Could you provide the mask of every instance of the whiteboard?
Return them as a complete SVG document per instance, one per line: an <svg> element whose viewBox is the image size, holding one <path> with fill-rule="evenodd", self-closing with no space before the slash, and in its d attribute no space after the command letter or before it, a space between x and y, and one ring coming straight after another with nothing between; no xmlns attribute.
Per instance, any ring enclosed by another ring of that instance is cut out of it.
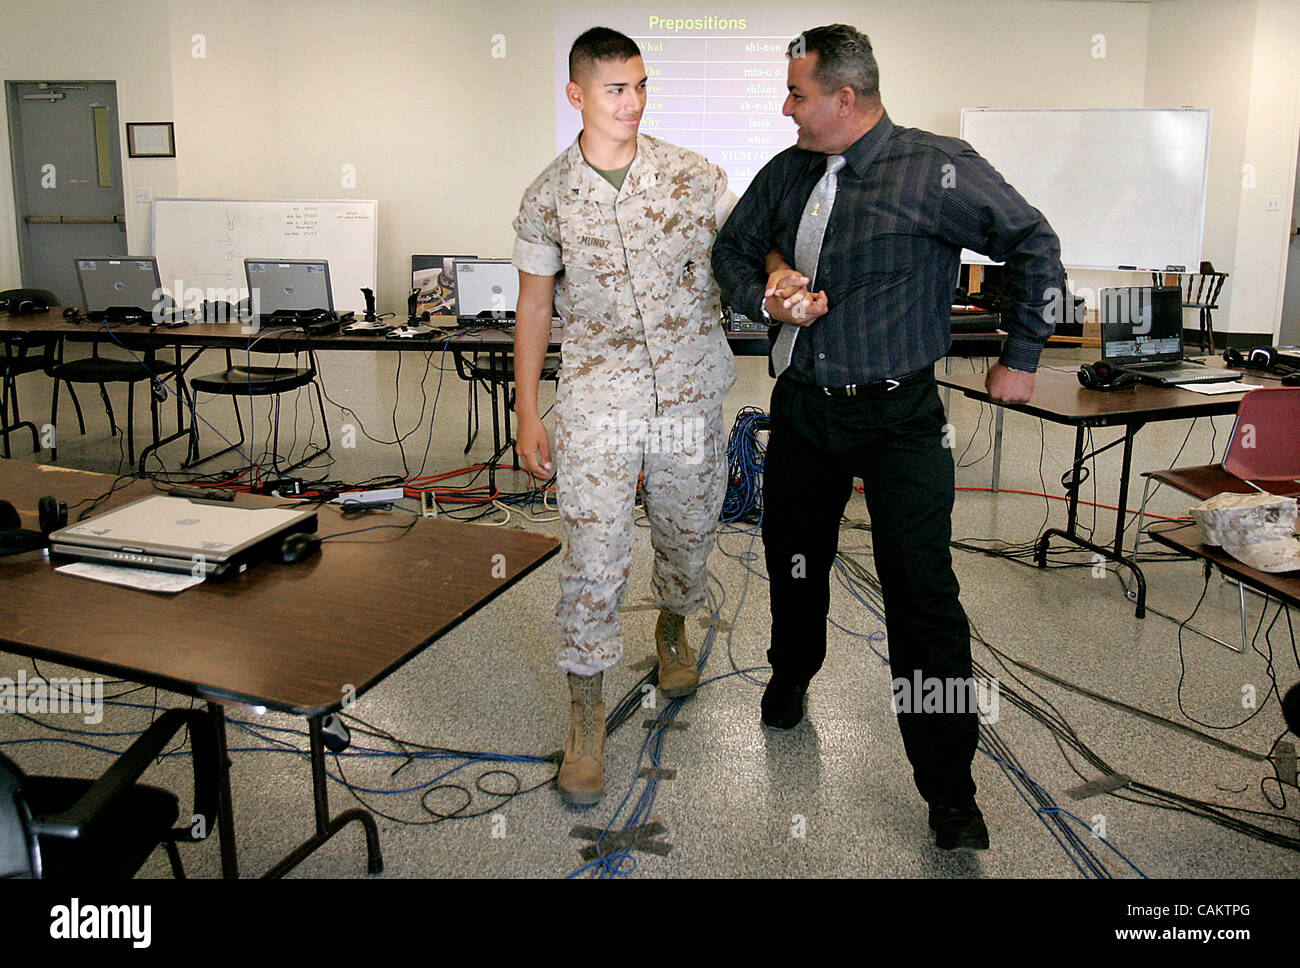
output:
<svg viewBox="0 0 1300 968"><path fill-rule="evenodd" d="M1027 201L1043 213L1060 238L1064 266L1080 268L1199 271L1207 188L1211 110L1207 108L1063 109L1009 110L980 108L962 110L961 134ZM988 258L964 250L962 261L988 263Z"/></svg>
<svg viewBox="0 0 1300 968"><path fill-rule="evenodd" d="M153 206L153 252L157 259L162 283L176 299L188 305L193 300L175 288L186 289L246 289L245 258L327 259L335 308L347 311L363 307L361 288L377 289L377 200L279 200L159 198Z"/></svg>

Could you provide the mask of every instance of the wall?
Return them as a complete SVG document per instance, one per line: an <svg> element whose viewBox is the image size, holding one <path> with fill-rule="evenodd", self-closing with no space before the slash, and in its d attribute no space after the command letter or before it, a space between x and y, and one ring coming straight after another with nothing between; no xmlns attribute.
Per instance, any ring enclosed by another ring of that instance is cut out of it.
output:
<svg viewBox="0 0 1300 968"><path fill-rule="evenodd" d="M1253 167L1254 185L1243 183L1240 189L1239 222L1234 264L1236 276L1231 321L1234 330L1275 334L1280 321L1298 137L1300 133L1300 68L1295 59L1300 47L1300 6L1292 0L1259 0L1251 78L1251 92L1242 162ZM1268 212L1264 201L1269 195L1277 198L1276 210Z"/></svg>
<svg viewBox="0 0 1300 968"><path fill-rule="evenodd" d="M165 0L81 0L6 0L0 7L0 63L5 81L78 80L116 80L119 122L164 121L174 119L171 71L168 56L168 12ZM124 191L129 245L133 253L149 252L148 207L134 202L136 188L150 187L156 195L176 193L176 161L171 159L126 159L125 130L119 129L122 137ZM18 286L20 282L8 124L0 125L0 289Z"/></svg>

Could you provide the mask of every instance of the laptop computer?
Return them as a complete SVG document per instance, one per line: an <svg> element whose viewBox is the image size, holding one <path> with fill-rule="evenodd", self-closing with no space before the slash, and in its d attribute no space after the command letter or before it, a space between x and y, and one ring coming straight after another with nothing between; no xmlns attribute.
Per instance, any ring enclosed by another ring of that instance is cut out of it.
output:
<svg viewBox="0 0 1300 968"><path fill-rule="evenodd" d="M152 256L85 257L76 259L75 263L83 304L89 319L120 323L147 323L169 321L176 311L171 296L162 288L156 259Z"/></svg>
<svg viewBox="0 0 1300 968"><path fill-rule="evenodd" d="M1183 360L1181 292L1178 287L1130 287L1101 289L1100 294L1102 361L1119 370L1135 374L1145 382L1165 386L1235 380L1240 374L1230 370L1209 367Z"/></svg>
<svg viewBox="0 0 1300 968"><path fill-rule="evenodd" d="M510 324L515 318L519 289L518 272L509 259L457 259L453 265L454 271L458 321L460 326Z"/></svg>
<svg viewBox="0 0 1300 968"><path fill-rule="evenodd" d="M231 577L277 549L286 534L302 531L313 532L318 528L316 511L272 507L250 508L155 494L56 531L50 535L50 552L84 561L198 575L198 568L208 578Z"/></svg>
<svg viewBox="0 0 1300 968"><path fill-rule="evenodd" d="M304 317L313 315L323 310L333 313L333 305L328 262L323 260L261 259L245 259L244 263L249 292L259 313L259 321L263 326L295 325Z"/></svg>

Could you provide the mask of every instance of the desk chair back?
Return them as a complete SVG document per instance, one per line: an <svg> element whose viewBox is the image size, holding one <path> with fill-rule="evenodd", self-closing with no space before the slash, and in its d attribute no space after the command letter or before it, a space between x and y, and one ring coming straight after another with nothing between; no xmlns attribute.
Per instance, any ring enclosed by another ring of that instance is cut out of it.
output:
<svg viewBox="0 0 1300 968"><path fill-rule="evenodd" d="M1300 481L1300 386L1253 389L1242 398L1223 464L1224 469L1244 481Z"/></svg>
<svg viewBox="0 0 1300 968"><path fill-rule="evenodd" d="M40 857L31 814L22 793L22 773L12 761L0 753L0 879L27 879L39 877Z"/></svg>

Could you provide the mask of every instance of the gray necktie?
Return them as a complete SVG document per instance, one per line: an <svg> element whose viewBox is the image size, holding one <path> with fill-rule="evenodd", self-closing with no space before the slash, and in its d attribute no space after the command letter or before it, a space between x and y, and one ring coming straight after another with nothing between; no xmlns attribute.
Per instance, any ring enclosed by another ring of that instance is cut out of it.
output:
<svg viewBox="0 0 1300 968"><path fill-rule="evenodd" d="M827 159L826 171L813 190L804 209L797 232L795 248L795 268L810 280L808 291L813 291L821 248L831 209L835 200L837 183L836 174L846 163L843 155L830 155ZM774 372L778 378L791 363L795 340L802 327L789 323L784 323L774 343L772 356Z"/></svg>

